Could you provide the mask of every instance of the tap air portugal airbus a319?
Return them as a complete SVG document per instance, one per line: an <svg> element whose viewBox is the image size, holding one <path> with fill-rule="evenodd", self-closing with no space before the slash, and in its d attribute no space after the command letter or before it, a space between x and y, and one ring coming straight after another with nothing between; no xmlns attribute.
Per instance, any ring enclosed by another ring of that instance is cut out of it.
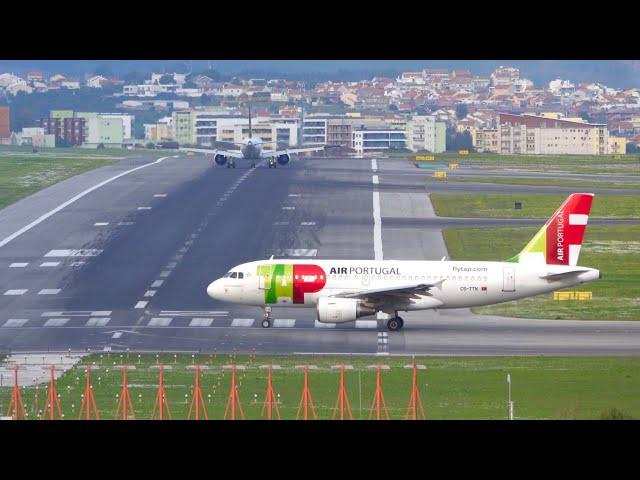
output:
<svg viewBox="0 0 640 480"><path fill-rule="evenodd" d="M316 308L318 322L335 323L349 322L381 311L389 315L387 329L400 330L404 323L398 312L431 309L459 308L494 304L537 295L599 279L601 275L597 269L577 266L578 259L594 194L576 193L569 196L554 214L529 242L519 254L502 262L475 261L316 260L272 259L245 263L232 268L227 274L208 285L207 294L214 299L264 308L263 328L271 327L271 306Z"/></svg>

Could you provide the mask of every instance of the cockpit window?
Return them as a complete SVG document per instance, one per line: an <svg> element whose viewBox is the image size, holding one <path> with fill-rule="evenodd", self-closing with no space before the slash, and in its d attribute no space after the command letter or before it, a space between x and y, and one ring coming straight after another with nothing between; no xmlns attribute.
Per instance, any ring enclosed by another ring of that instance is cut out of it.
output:
<svg viewBox="0 0 640 480"><path fill-rule="evenodd" d="M239 272L238 275L238 279L243 279L244 275L242 272Z"/></svg>
<svg viewBox="0 0 640 480"><path fill-rule="evenodd" d="M237 278L237 272L232 272L230 276L230 278Z"/></svg>
<svg viewBox="0 0 640 480"><path fill-rule="evenodd" d="M227 272L223 277L223 278L227 278L231 276L231 272Z"/></svg>

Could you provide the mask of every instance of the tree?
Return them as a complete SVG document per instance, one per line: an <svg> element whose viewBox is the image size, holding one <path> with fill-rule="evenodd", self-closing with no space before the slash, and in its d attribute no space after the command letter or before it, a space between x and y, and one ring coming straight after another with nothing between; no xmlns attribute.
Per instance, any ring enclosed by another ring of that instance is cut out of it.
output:
<svg viewBox="0 0 640 480"><path fill-rule="evenodd" d="M197 88L197 86L194 82L190 81L186 81L183 86L183 88Z"/></svg>
<svg viewBox="0 0 640 480"><path fill-rule="evenodd" d="M466 104L457 104L456 107L456 117L459 121L460 120L464 119L467 115L468 113L468 109Z"/></svg>
<svg viewBox="0 0 640 480"><path fill-rule="evenodd" d="M128 73L123 76L123 79L126 85L133 85L142 83L144 80L144 76L138 72L134 71Z"/></svg>
<svg viewBox="0 0 640 480"><path fill-rule="evenodd" d="M469 150L470 152L473 148L473 144L472 139L470 132L466 131L461 133L457 132L454 128L448 127L446 133L446 147L448 151Z"/></svg>
<svg viewBox="0 0 640 480"><path fill-rule="evenodd" d="M164 85L172 84L174 83L174 79L172 75L171 75L166 74L159 78L159 84Z"/></svg>
<svg viewBox="0 0 640 480"><path fill-rule="evenodd" d="M112 76L113 74L112 70L110 66L106 64L101 64L94 70L94 74L102 76L108 78Z"/></svg>

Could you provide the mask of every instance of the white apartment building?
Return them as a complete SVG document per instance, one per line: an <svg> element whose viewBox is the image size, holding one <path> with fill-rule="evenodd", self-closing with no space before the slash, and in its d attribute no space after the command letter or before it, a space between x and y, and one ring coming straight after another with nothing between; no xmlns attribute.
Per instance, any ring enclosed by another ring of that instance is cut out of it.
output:
<svg viewBox="0 0 640 480"><path fill-rule="evenodd" d="M604 155L609 153L609 133L606 124L592 124L582 121L552 118L533 115L517 115L501 113L499 118L498 137L498 154L578 155Z"/></svg>
<svg viewBox="0 0 640 480"><path fill-rule="evenodd" d="M446 124L443 122L437 122L435 117L431 116L414 116L406 123L406 136L407 148L413 151L421 151L425 150L434 153L443 153L446 149Z"/></svg>

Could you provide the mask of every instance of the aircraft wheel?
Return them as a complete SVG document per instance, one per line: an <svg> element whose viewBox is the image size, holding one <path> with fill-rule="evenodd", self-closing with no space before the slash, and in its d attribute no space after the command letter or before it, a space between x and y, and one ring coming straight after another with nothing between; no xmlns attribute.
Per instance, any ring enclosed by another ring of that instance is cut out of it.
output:
<svg viewBox="0 0 640 480"><path fill-rule="evenodd" d="M387 328L391 331L397 331L401 329L403 325L403 320L399 317L392 317L394 318L390 318L387 322Z"/></svg>
<svg viewBox="0 0 640 480"><path fill-rule="evenodd" d="M262 328L270 328L271 326L271 321L268 319L264 319L262 322Z"/></svg>

